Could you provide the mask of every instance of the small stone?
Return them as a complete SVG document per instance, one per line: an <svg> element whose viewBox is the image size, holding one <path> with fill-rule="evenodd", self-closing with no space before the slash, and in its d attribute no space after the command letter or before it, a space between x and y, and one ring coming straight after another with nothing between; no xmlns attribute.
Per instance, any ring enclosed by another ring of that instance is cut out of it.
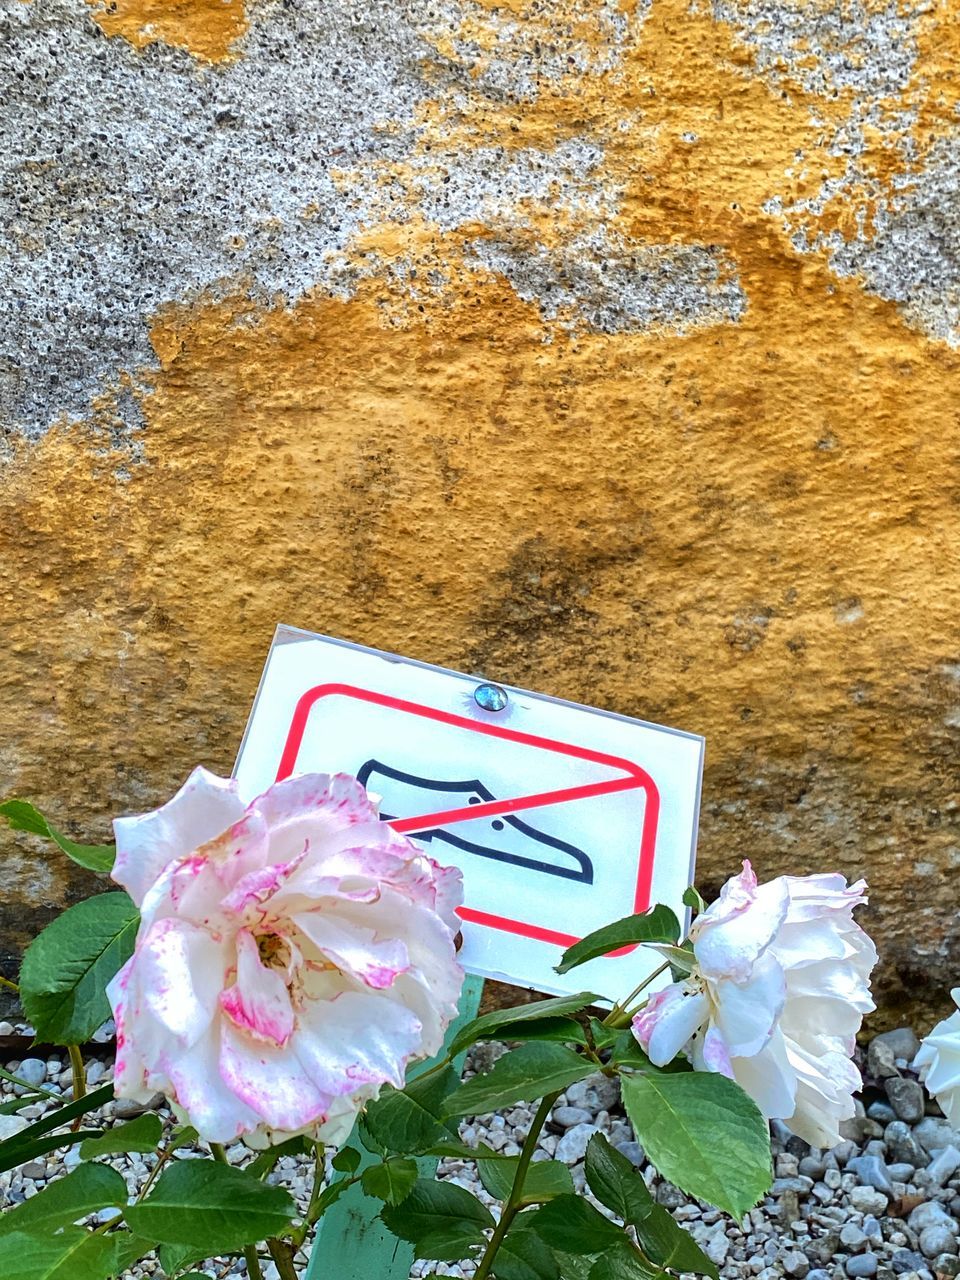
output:
<svg viewBox="0 0 960 1280"><path fill-rule="evenodd" d="M21 1063L15 1074L34 1088L41 1086L46 1077L47 1071L46 1063L38 1058L26 1058Z"/></svg>
<svg viewBox="0 0 960 1280"><path fill-rule="evenodd" d="M99 1083L103 1079L106 1069L104 1064L98 1060L94 1060L86 1066L86 1075L87 1083L91 1085Z"/></svg>
<svg viewBox="0 0 960 1280"><path fill-rule="evenodd" d="M620 1103L620 1091L618 1081L598 1073L570 1086L566 1091L567 1105L586 1108L593 1116L602 1110L611 1110Z"/></svg>
<svg viewBox="0 0 960 1280"><path fill-rule="evenodd" d="M868 1186L860 1186L855 1188L849 1193L850 1202L853 1208L861 1213L879 1215L886 1211L888 1200L887 1196L880 1191Z"/></svg>
<svg viewBox="0 0 960 1280"><path fill-rule="evenodd" d="M771 1195L777 1196L787 1191L791 1191L801 1194L808 1194L814 1185L812 1178L798 1175L793 1177L774 1179L771 1189Z"/></svg>
<svg viewBox="0 0 960 1280"><path fill-rule="evenodd" d="M641 1145L635 1141L619 1142L615 1148L633 1164L635 1168L639 1168L644 1164L645 1158L645 1152Z"/></svg>
<svg viewBox="0 0 960 1280"><path fill-rule="evenodd" d="M883 1234L881 1226L877 1218L872 1215L865 1215L862 1225L863 1230L868 1239L872 1243L883 1244Z"/></svg>
<svg viewBox="0 0 960 1280"><path fill-rule="evenodd" d="M672 1209L679 1208L684 1202L683 1193L679 1189L669 1182L662 1182L658 1187L656 1193L656 1202L668 1209Z"/></svg>
<svg viewBox="0 0 960 1280"><path fill-rule="evenodd" d="M896 1114L893 1109L888 1103L879 1100L872 1103L867 1109L867 1116L871 1119L885 1126L897 1118Z"/></svg>
<svg viewBox="0 0 960 1280"><path fill-rule="evenodd" d="M798 1173L802 1175L810 1178L816 1181L822 1179L825 1172L825 1166L823 1161L812 1156L808 1156L803 1158L799 1163Z"/></svg>
<svg viewBox="0 0 960 1280"><path fill-rule="evenodd" d="M789 1177L796 1176L799 1171L799 1162L796 1156L791 1153L785 1151L776 1156L775 1161L775 1176L780 1177Z"/></svg>
<svg viewBox="0 0 960 1280"><path fill-rule="evenodd" d="M932 1259L943 1253L950 1251L958 1246L956 1232L944 1225L931 1225L921 1231L919 1237L919 1248L925 1257Z"/></svg>
<svg viewBox="0 0 960 1280"><path fill-rule="evenodd" d="M902 1027L878 1034L871 1043L871 1048L878 1044L889 1047L892 1051L895 1058L902 1058L910 1062L916 1056L920 1046L918 1038L912 1029L908 1027Z"/></svg>
<svg viewBox="0 0 960 1280"><path fill-rule="evenodd" d="M838 1170L832 1169L826 1169L823 1176L823 1182L828 1189L832 1190L838 1190L841 1186L842 1180L842 1176Z"/></svg>
<svg viewBox="0 0 960 1280"><path fill-rule="evenodd" d="M915 1125L913 1137L927 1153L933 1154L951 1145L960 1146L960 1133L953 1129L949 1122L936 1116L926 1116ZM918 1166L922 1164L922 1160L914 1161Z"/></svg>
<svg viewBox="0 0 960 1280"><path fill-rule="evenodd" d="M886 1167L882 1159L875 1155L863 1155L850 1160L846 1167L848 1172L856 1175L861 1185L871 1187L886 1194L892 1198L895 1193Z"/></svg>
<svg viewBox="0 0 960 1280"><path fill-rule="evenodd" d="M562 1128L568 1129L578 1124L591 1123L594 1118L592 1112L580 1107L565 1106L555 1108L550 1118Z"/></svg>
<svg viewBox="0 0 960 1280"><path fill-rule="evenodd" d="M909 1126L900 1119L888 1125L884 1132L884 1138L890 1155L894 1161L911 1163L915 1168L927 1163L924 1153L927 1148L921 1145L922 1139L919 1132L923 1127L923 1123L917 1126L916 1136ZM949 1140L938 1144L941 1148L949 1144Z"/></svg>
<svg viewBox="0 0 960 1280"><path fill-rule="evenodd" d="M896 1076L898 1072L895 1063L897 1055L891 1046L876 1037L871 1043L867 1052L867 1072L876 1079L883 1079Z"/></svg>
<svg viewBox="0 0 960 1280"><path fill-rule="evenodd" d="M847 1249L853 1252L857 1252L866 1247L867 1241L867 1236L859 1227L852 1223L846 1223L840 1231L840 1243Z"/></svg>
<svg viewBox="0 0 960 1280"><path fill-rule="evenodd" d="M722 1228L703 1244L704 1251L709 1259L719 1267L726 1262L731 1243L722 1224L718 1224Z"/></svg>
<svg viewBox="0 0 960 1280"><path fill-rule="evenodd" d="M944 1227L956 1234L958 1229L957 1220L950 1216L938 1201L927 1201L913 1209L907 1220L909 1226L912 1231L920 1233L929 1227Z"/></svg>
<svg viewBox="0 0 960 1280"><path fill-rule="evenodd" d="M915 1125L924 1118L925 1107L924 1091L918 1081L897 1077L885 1080L885 1089L891 1106L901 1120Z"/></svg>
<svg viewBox="0 0 960 1280"><path fill-rule="evenodd" d="M793 1191L786 1191L779 1198L779 1221L782 1227L786 1228L799 1217L800 1212L798 1192Z"/></svg>
<svg viewBox="0 0 960 1280"><path fill-rule="evenodd" d="M890 1177L893 1182L908 1183L911 1181L916 1169L913 1164L905 1162L898 1162L887 1165L887 1171Z"/></svg>
<svg viewBox="0 0 960 1280"><path fill-rule="evenodd" d="M899 1275L917 1271L925 1265L925 1261L922 1255L907 1249L897 1249L891 1257L891 1268Z"/></svg>
<svg viewBox="0 0 960 1280"><path fill-rule="evenodd" d="M938 1186L942 1186L950 1179L960 1166L960 1149L951 1144L938 1152L927 1166L926 1172L931 1181Z"/></svg>
<svg viewBox="0 0 960 1280"><path fill-rule="evenodd" d="M46 1165L42 1161L32 1160L21 1166L21 1172L24 1178L28 1178L32 1180L45 1179L47 1175Z"/></svg>
<svg viewBox="0 0 960 1280"><path fill-rule="evenodd" d="M838 1164L841 1167L845 1166L849 1160L858 1154L858 1149L855 1143L849 1140L841 1140L829 1153Z"/></svg>
<svg viewBox="0 0 960 1280"><path fill-rule="evenodd" d="M128 1099L118 1099L113 1102L113 1112L117 1119L126 1120L135 1118L147 1112L159 1109L166 1102L163 1093L156 1093L147 1103L141 1103Z"/></svg>
<svg viewBox="0 0 960 1280"><path fill-rule="evenodd" d="M944 1253L936 1257L933 1261L933 1270L939 1276L944 1276L953 1277L960 1274L960 1257L955 1253Z"/></svg>
<svg viewBox="0 0 960 1280"><path fill-rule="evenodd" d="M824 1269L820 1268L814 1268L809 1271L805 1280L831 1280L831 1273Z"/></svg>
<svg viewBox="0 0 960 1280"><path fill-rule="evenodd" d="M877 1255L871 1252L852 1256L845 1262L845 1269L847 1276L860 1280L875 1276L877 1271L878 1263Z"/></svg>
<svg viewBox="0 0 960 1280"><path fill-rule="evenodd" d="M14 1114L10 1115L0 1114L0 1141L12 1137L26 1128L28 1124L28 1120L24 1117Z"/></svg>
<svg viewBox="0 0 960 1280"><path fill-rule="evenodd" d="M0 1021L0 1036L9 1036L14 1034L14 1026L8 1021Z"/></svg>
<svg viewBox="0 0 960 1280"><path fill-rule="evenodd" d="M810 1263L804 1254L798 1250L789 1250L781 1256L781 1265L786 1275L794 1277L798 1280L805 1280L810 1270Z"/></svg>
<svg viewBox="0 0 960 1280"><path fill-rule="evenodd" d="M597 1125L585 1123L580 1123L567 1130L558 1143L556 1150L556 1159L570 1165L577 1163L584 1158L589 1140L600 1131Z"/></svg>

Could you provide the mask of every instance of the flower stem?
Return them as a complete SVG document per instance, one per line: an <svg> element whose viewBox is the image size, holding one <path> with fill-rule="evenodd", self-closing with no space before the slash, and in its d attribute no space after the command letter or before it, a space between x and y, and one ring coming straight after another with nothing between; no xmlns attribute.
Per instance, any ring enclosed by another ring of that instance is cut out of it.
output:
<svg viewBox="0 0 960 1280"><path fill-rule="evenodd" d="M289 1243L275 1238L267 1239L267 1247L280 1275L281 1280L298 1280L293 1260L293 1248Z"/></svg>
<svg viewBox="0 0 960 1280"><path fill-rule="evenodd" d="M81 1051L78 1045L70 1044L67 1048L71 1064L72 1072L73 1096L76 1101L85 1096L87 1091L85 1070ZM82 1123L82 1117L78 1116L74 1121L71 1127L71 1131L78 1131Z"/></svg>
<svg viewBox="0 0 960 1280"><path fill-rule="evenodd" d="M19 986L14 982L1 975L0 976L0 986L11 991L16 994L19 994Z"/></svg>
<svg viewBox="0 0 960 1280"><path fill-rule="evenodd" d="M475 1273L474 1280L487 1280L497 1253L513 1221L520 1209L525 1177L534 1153L539 1135L548 1116L561 1091L555 1091L542 1099L521 1150L511 1191L503 1207L499 1221L489 1241Z"/></svg>
<svg viewBox="0 0 960 1280"><path fill-rule="evenodd" d="M263 1280L262 1273L257 1253L256 1246L252 1244L244 1247L243 1252L247 1265L247 1273L250 1280ZM210 1142L210 1148L215 1160L222 1164L230 1166L222 1144Z"/></svg>
<svg viewBox="0 0 960 1280"><path fill-rule="evenodd" d="M623 1018L631 1004L642 991L658 976L670 968L670 963L667 959L641 982L630 994L626 999L617 1003L603 1021L603 1026L618 1027L625 1025Z"/></svg>

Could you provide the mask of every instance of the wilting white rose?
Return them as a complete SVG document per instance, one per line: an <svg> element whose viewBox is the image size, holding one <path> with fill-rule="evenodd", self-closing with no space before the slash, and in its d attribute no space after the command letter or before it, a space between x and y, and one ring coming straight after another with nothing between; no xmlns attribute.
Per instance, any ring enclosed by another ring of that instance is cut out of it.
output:
<svg viewBox="0 0 960 1280"><path fill-rule="evenodd" d="M166 1094L206 1140L226 1143L241 1137L261 1146L300 1132L335 1144L347 1135L358 1110L388 1082L400 1088L408 1061L438 1052L463 983L454 943L462 887L459 870L440 867L382 821L362 786L348 775L303 775L277 783L248 806L240 799L235 783L198 768L171 801L153 813L116 820L117 859L113 874L141 908L142 919L133 955L107 989L117 1025L116 1095L144 1102L158 1090Z"/></svg>
<svg viewBox="0 0 960 1280"><path fill-rule="evenodd" d="M862 1081L851 1059L863 1015L874 1008L868 980L878 954L869 936L853 921L852 910L864 900L865 881L848 886L842 875L783 876L760 886L748 861L740 874L727 882L718 900L697 918L690 930L692 973L655 994L632 1022L635 1036L655 1064L664 1065L683 1050L697 1069L721 1072L739 1083L768 1118L782 1118L795 1133L817 1147L831 1147L839 1141L839 1123L855 1114L853 1095Z"/></svg>
<svg viewBox="0 0 960 1280"><path fill-rule="evenodd" d="M960 1012L956 1012L937 1024L924 1040L913 1064L921 1070L921 1076L930 1094L936 1098L949 1122L955 1128L960 1129ZM960 987L952 989L951 996L960 1010Z"/></svg>

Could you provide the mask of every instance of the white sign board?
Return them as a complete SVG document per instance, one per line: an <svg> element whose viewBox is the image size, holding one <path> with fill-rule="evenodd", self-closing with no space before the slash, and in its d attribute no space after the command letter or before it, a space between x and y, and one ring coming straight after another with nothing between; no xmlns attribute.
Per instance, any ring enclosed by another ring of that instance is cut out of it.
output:
<svg viewBox="0 0 960 1280"><path fill-rule="evenodd" d="M566 947L602 925L661 901L686 918L680 895L692 880L704 743L700 737L505 686L490 686L470 676L280 626L270 653L235 769L242 793L249 801L281 777L310 771L351 773L382 798L381 812L440 863L460 866L464 881L462 964L470 973L552 993L589 989L613 998L625 996L660 960L642 947L591 962L562 977L553 971Z"/></svg>

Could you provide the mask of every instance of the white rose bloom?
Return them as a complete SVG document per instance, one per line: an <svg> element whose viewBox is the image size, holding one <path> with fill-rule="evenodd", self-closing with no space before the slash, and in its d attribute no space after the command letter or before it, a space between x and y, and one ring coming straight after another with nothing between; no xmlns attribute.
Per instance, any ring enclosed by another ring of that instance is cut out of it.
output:
<svg viewBox="0 0 960 1280"><path fill-rule="evenodd" d="M956 1012L938 1023L922 1043L913 1065L921 1069L921 1076L929 1093L936 1098L949 1122L955 1128L960 1129L960 1012ZM950 992L955 1003L960 1010L960 986Z"/></svg>
<svg viewBox="0 0 960 1280"><path fill-rule="evenodd" d="M655 1064L664 1065L683 1050L697 1069L721 1072L737 1082L752 1097L767 1118L782 1118L797 1135L820 1148L837 1145L840 1121L855 1115L853 1093L860 1087L860 1075L850 1060L863 1015L874 1008L868 978L878 956L871 939L852 919L852 910L864 900L865 881L850 886L837 874L778 878L761 886L747 861L740 874L727 882L718 900L698 917L690 930L694 967L689 977L656 993L633 1021L634 1034Z"/></svg>

